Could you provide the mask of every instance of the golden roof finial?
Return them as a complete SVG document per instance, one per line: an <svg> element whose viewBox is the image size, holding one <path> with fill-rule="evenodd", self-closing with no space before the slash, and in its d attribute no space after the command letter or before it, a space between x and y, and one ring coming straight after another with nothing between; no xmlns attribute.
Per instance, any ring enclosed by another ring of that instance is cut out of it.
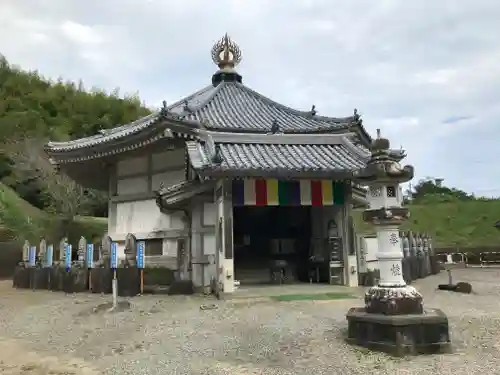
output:
<svg viewBox="0 0 500 375"><path fill-rule="evenodd" d="M233 42L227 33L216 43L215 43L212 49L212 59L215 64L221 69L232 69L241 62L241 51L237 44Z"/></svg>

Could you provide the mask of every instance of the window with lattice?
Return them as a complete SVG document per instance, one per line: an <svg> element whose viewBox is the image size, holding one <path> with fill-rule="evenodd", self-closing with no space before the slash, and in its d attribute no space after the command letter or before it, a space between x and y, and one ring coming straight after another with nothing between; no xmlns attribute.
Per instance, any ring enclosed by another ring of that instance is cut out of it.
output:
<svg viewBox="0 0 500 375"><path fill-rule="evenodd" d="M387 192L387 197L392 198L396 198L396 187L394 186L389 186L386 188Z"/></svg>

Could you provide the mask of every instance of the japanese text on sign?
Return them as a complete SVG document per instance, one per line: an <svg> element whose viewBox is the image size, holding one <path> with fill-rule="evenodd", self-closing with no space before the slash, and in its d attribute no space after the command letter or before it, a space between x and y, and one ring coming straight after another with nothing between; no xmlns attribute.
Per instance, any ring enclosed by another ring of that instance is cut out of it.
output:
<svg viewBox="0 0 500 375"><path fill-rule="evenodd" d="M71 244L67 244L65 248L65 265L68 272L71 266L72 258L72 246Z"/></svg>
<svg viewBox="0 0 500 375"><path fill-rule="evenodd" d="M137 243L137 267L140 268L144 268L145 245L145 241L140 241L138 242Z"/></svg>
<svg viewBox="0 0 500 375"><path fill-rule="evenodd" d="M116 269L117 268L118 260L117 246L116 242L113 242L111 245L111 253L110 262L110 266L112 269Z"/></svg>
<svg viewBox="0 0 500 375"><path fill-rule="evenodd" d="M34 267L36 263L36 247L30 247L29 250L28 262L31 267Z"/></svg>
<svg viewBox="0 0 500 375"><path fill-rule="evenodd" d="M87 258L86 256L87 264L87 268L89 268L89 269L93 267L93 261L94 249L94 245L92 244L87 244Z"/></svg>
<svg viewBox="0 0 500 375"><path fill-rule="evenodd" d="M53 245L48 245L46 251L46 256L45 267L51 267L53 263Z"/></svg>

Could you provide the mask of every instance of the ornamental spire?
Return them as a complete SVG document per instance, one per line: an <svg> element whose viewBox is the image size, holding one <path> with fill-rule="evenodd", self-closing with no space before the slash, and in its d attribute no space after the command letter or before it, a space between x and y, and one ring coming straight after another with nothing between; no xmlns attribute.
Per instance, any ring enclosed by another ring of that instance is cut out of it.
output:
<svg viewBox="0 0 500 375"><path fill-rule="evenodd" d="M216 42L212 48L212 59L215 64L221 69L232 69L241 62L242 57L240 49L238 45L231 40L227 33L217 42Z"/></svg>
<svg viewBox="0 0 500 375"><path fill-rule="evenodd" d="M238 45L230 39L227 32L219 41L215 43L211 50L212 60L220 69L213 75L212 80L213 85L216 86L222 81L242 83L242 77L233 69L241 62L242 56L241 51Z"/></svg>

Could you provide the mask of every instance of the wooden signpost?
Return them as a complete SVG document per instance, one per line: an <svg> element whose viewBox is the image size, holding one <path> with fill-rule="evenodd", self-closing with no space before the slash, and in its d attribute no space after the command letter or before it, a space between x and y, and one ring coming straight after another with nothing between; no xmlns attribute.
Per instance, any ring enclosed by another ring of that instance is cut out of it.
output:
<svg viewBox="0 0 500 375"><path fill-rule="evenodd" d="M136 263L140 273L140 294L142 295L144 291L144 274L145 258L144 260L145 254L145 241L138 241L137 244L137 258Z"/></svg>
<svg viewBox="0 0 500 375"><path fill-rule="evenodd" d="M111 247L110 267L113 271L112 288L113 308L114 310L117 306L117 269L118 261L117 244L116 242L112 242Z"/></svg>
<svg viewBox="0 0 500 375"><path fill-rule="evenodd" d="M34 275L36 263L36 252L37 248L35 246L31 246L30 248L29 246L28 259L28 264L30 268L29 270L30 274L30 279L29 277L30 283L30 289L34 289Z"/></svg>
<svg viewBox="0 0 500 375"><path fill-rule="evenodd" d="M91 243L87 245L87 249L86 260L88 272L88 277L89 291L92 290L92 276L91 278L92 273L91 271L93 267L93 266L93 265L94 245Z"/></svg>

